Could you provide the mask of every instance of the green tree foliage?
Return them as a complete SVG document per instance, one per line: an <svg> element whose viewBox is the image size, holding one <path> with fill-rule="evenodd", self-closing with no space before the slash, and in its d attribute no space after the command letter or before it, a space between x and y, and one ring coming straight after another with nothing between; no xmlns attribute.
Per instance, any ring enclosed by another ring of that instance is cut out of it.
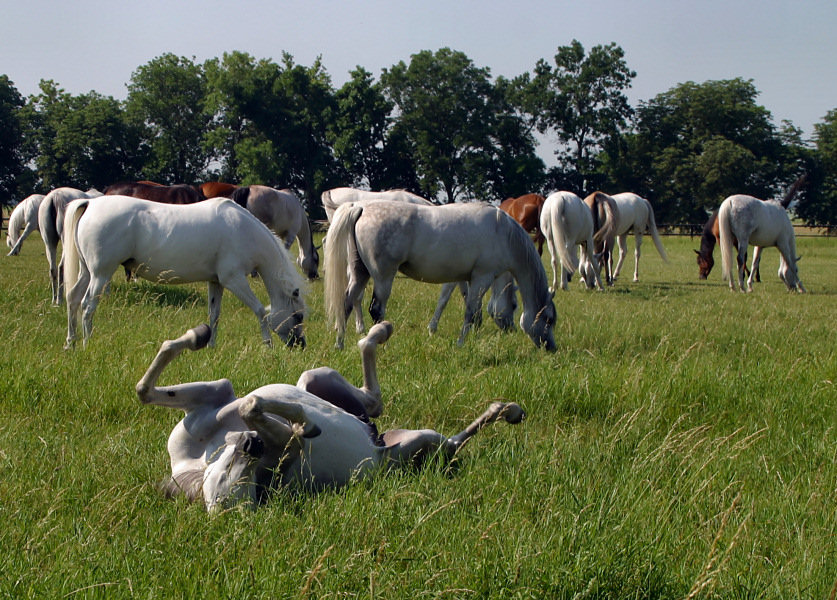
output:
<svg viewBox="0 0 837 600"><path fill-rule="evenodd" d="M495 89L490 80L490 71L485 68L479 68L463 53L444 48L435 53L423 51L413 55L409 65L402 62L383 72L381 80L387 95L398 109L398 120L393 129L411 145L422 194L434 199L440 194L444 203L471 197L480 197L491 193L488 166L495 151L497 115Z"/></svg>
<svg viewBox="0 0 837 600"><path fill-rule="evenodd" d="M752 82L738 79L681 84L638 106L635 132L626 135L617 145L608 146L603 168L615 186L622 190L631 190L651 198L661 221L698 223L705 219L707 211L714 210L727 195L744 193L763 198L773 197L793 178L785 162L788 152L766 109L756 103L757 91Z"/></svg>
<svg viewBox="0 0 837 600"><path fill-rule="evenodd" d="M92 187L102 188L114 181L135 176L144 157L140 131L127 122L122 104L111 97L105 97L93 92L76 96L69 95L53 81L45 80L40 83L40 93L30 98L23 112L29 133L28 139L40 180L38 185L43 191L62 186L70 186L85 189Z"/></svg>
<svg viewBox="0 0 837 600"><path fill-rule="evenodd" d="M587 188L600 187L597 175L597 155L604 146L615 143L634 113L624 92L637 74L628 68L624 58L624 51L614 43L594 46L587 54L580 41L574 40L570 45L559 47L554 57L554 67L541 58L536 65L533 77L526 74L516 79L519 102L531 116L539 131L555 137L560 144L556 152L558 167L575 190L582 192Z"/></svg>
<svg viewBox="0 0 837 600"><path fill-rule="evenodd" d="M141 66L132 74L126 106L128 117L134 125L144 127L150 150L149 158L143 168L143 177L164 183L190 183L200 180L209 163L209 157L202 147L203 134L209 127L211 116L204 109L206 86L202 67L187 58L165 54Z"/></svg>
<svg viewBox="0 0 837 600"><path fill-rule="evenodd" d="M0 75L0 204L11 204L12 198L20 196L26 192L18 189L17 179L24 170L24 139L20 113L25 101L6 75Z"/></svg>
<svg viewBox="0 0 837 600"><path fill-rule="evenodd" d="M814 140L815 148L808 155L806 163L809 175L809 180L795 209L796 214L808 224L814 226L826 226L833 229L837 226L837 109L831 109L820 123L815 124Z"/></svg>

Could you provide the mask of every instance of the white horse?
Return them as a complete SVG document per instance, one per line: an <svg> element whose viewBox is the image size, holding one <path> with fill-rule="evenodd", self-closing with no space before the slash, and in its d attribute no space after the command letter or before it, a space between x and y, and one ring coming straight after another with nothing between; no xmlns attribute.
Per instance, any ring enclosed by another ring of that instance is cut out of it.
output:
<svg viewBox="0 0 837 600"><path fill-rule="evenodd" d="M619 248L619 258L615 268L611 271L613 280L617 280L627 253L627 235L632 230L635 236L635 268L633 281L639 281L638 270L643 235L646 231L650 233L654 242L655 246L663 261L667 262L667 256L657 229L652 206L649 201L633 193L626 192L611 196L617 205L618 209L616 237ZM611 252L608 253L608 260L612 262L612 253L613 243L610 241L606 243Z"/></svg>
<svg viewBox="0 0 837 600"><path fill-rule="evenodd" d="M39 229L45 248L49 269L53 305L60 305L64 296L63 264L64 258L57 262L58 243L63 241L63 223L66 206L75 199L90 198L101 196L101 192L92 188L86 192L74 188L62 187L51 190L41 202L38 211L38 219Z"/></svg>
<svg viewBox="0 0 837 600"><path fill-rule="evenodd" d="M314 243L307 215L298 197L289 190L280 190L260 185L239 187L232 192L230 198L251 212L283 241L286 249L290 249L295 237L298 241L299 251L297 262L310 281L318 278L319 255Z"/></svg>
<svg viewBox="0 0 837 600"><path fill-rule="evenodd" d="M327 190L321 194L321 198L329 223L333 220L334 213L341 204L380 200L392 201L423 205L433 205L431 201L405 190L370 191L349 187L340 187Z"/></svg>
<svg viewBox="0 0 837 600"><path fill-rule="evenodd" d="M75 342L77 314L82 309L84 343L92 334L92 319L105 287L119 265L124 265L138 277L164 283L208 282L209 317L212 335L209 344L214 344L224 287L228 289L257 315L264 343L271 344L271 330L289 345L305 344L302 325L305 305L300 291L303 281L287 252L274 235L250 213L229 199L214 199L187 205L170 205L124 196L109 196L99 199L75 201L68 206L64 229L68 322L67 348ZM272 303L267 307L263 306L248 284L247 276L254 271L260 274Z"/></svg>
<svg viewBox="0 0 837 600"><path fill-rule="evenodd" d="M779 277L785 283L789 290L806 291L798 275L795 234L792 225L785 209L780 203L772 200L764 201L745 195L733 195L725 199L720 206L718 214L723 277L729 279L730 290L736 290L735 283L737 279L740 291L752 291L754 275L758 270L762 248L776 246L781 255L779 271ZM748 244L754 245L753 261L745 290L744 271ZM733 248L737 240L738 273L736 278L733 268Z"/></svg>
<svg viewBox="0 0 837 600"><path fill-rule="evenodd" d="M590 210L593 218L593 237L597 259L601 268L604 267L606 275L606 281L608 285L612 285L614 281L612 273L612 263L610 259L612 251L613 241L618 224L618 206L612 197L599 191L587 195L583 200Z"/></svg>
<svg viewBox="0 0 837 600"><path fill-rule="evenodd" d="M468 281L469 286L463 327L458 342L462 345L481 305L482 297L495 279L509 270L519 286L523 302L521 326L537 346L554 352L553 328L556 314L541 260L529 236L510 216L496 208L483 203L455 204L434 207L386 202L374 202L366 204L343 204L335 213L326 247L325 307L330 320L336 324L337 346L342 348L347 318L371 276L374 286L370 313L376 323L383 319L395 276L399 271L413 279L433 283Z"/></svg>
<svg viewBox="0 0 837 600"><path fill-rule="evenodd" d="M170 496L182 494L192 501L202 500L207 510L214 513L244 499L256 506L266 500L272 490L281 485L294 489L313 490L344 485L388 467L419 466L435 454L449 461L470 438L485 425L500 419L517 424L526 416L518 404L496 401L462 432L449 438L431 430L392 430L380 434L369 418L381 414L382 404L376 368L376 348L391 336L392 326L385 322L375 325L359 344L363 366L363 388L354 387L334 369L323 367L303 373L296 385L275 384L262 387L238 399L229 379L156 387L156 382L166 366L185 349L197 350L205 346L210 335L207 325L194 328L176 340L166 341L135 389L141 403L184 410L185 416L172 431L167 444L171 465L171 476L162 488Z"/></svg>
<svg viewBox="0 0 837 600"><path fill-rule="evenodd" d="M39 231L38 218L38 210L41 203L45 196L41 194L32 194L24 199L15 207L10 216L8 226L6 244L11 249L7 256L14 256L18 255L25 239L34 231Z"/></svg>
<svg viewBox="0 0 837 600"><path fill-rule="evenodd" d="M547 241L550 253L553 272L553 284L551 290L568 289L568 276L578 270L588 288L603 289L600 277L600 269L595 253L593 234L593 216L591 211L581 198L572 192L560 191L551 194L545 199L540 218L540 228ZM577 251L578 246L582 247L581 261L579 262Z"/></svg>

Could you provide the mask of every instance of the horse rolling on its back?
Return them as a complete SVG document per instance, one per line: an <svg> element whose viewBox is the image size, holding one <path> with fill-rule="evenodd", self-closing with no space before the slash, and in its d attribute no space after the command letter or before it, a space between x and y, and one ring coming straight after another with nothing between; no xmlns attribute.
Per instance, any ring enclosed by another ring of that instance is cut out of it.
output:
<svg viewBox="0 0 837 600"><path fill-rule="evenodd" d="M553 289L568 289L568 276L578 269L587 287L602 289L598 262L594 252L593 225L592 213L581 198L569 191L560 191L549 195L546 199L541 214L541 230L545 237L550 252L553 272ZM577 246L583 247L582 257L580 263L577 254Z"/></svg>
<svg viewBox="0 0 837 600"><path fill-rule="evenodd" d="M781 255L779 271L779 276L789 290L806 291L798 275L795 234L792 225L785 209L778 201L763 201L748 195L734 195L725 199L720 206L718 214L723 276L729 279L730 290L735 290L737 280L740 291L752 291L752 285L762 247L776 246ZM753 255L753 264L745 289L744 276L744 264L748 243L756 246ZM737 254L738 262L737 277L733 270L733 246L737 246Z"/></svg>
<svg viewBox="0 0 837 600"><path fill-rule="evenodd" d="M545 200L544 196L534 193L533 193L514 198L508 198L501 203L499 208L514 218L527 232L535 234L534 242L537 246L539 255L542 255L543 245L545 238L540 227L540 218L543 205Z"/></svg>
<svg viewBox="0 0 837 600"><path fill-rule="evenodd" d="M111 196L106 198L75 201L68 206L65 222L65 274L67 285L68 333L66 348L75 344L77 314L82 308L84 342L88 340L92 332L92 319L105 287L119 265L128 266L138 277L162 283L208 282L209 315L212 336L209 343L214 343L224 287L228 289L257 315L264 343L270 344L272 331L289 345L305 344L302 326L305 308L300 290L302 281L286 251L271 232L248 212L229 200L216 199L189 205L169 205L123 196ZM260 274L272 303L265 308L248 285L247 276L254 271Z"/></svg>
<svg viewBox="0 0 837 600"><path fill-rule="evenodd" d="M277 235L283 242L286 249L290 248L295 238L298 240L299 252L297 263L311 281L318 278L319 255L314 243L307 215L299 198L289 190L278 190L267 186L253 185L236 188L230 195L231 199L249 211Z"/></svg>
<svg viewBox="0 0 837 600"><path fill-rule="evenodd" d="M9 219L7 231L7 245L10 249L9 256L14 256L18 255L25 239L34 231L39 231L38 218L38 214L40 205L45 196L41 194L32 194L20 202L14 209Z"/></svg>
<svg viewBox="0 0 837 600"><path fill-rule="evenodd" d="M207 198L199 190L190 185L180 184L168 186L149 182L119 182L106 187L103 195L120 195L133 197L166 204L190 204L202 201Z"/></svg>
<svg viewBox="0 0 837 600"><path fill-rule="evenodd" d="M63 226L66 207L73 200L83 198L93 198L103 194L92 188L86 192L71 187L61 187L53 190L44 197L40 204L38 211L38 226L44 245L49 268L49 273L52 292L52 305L60 305L63 299L64 293L63 265L64 257L57 261L58 244L63 241Z"/></svg>
<svg viewBox="0 0 837 600"><path fill-rule="evenodd" d="M555 350L553 335L555 311L542 263L528 234L506 213L483 203L453 204L435 207L378 202L363 204L344 204L335 213L326 247L325 304L329 319L336 324L338 347L342 347L347 318L370 277L374 284L370 313L376 322L383 319L395 276L399 271L413 279L433 283L469 281L464 323L458 343L462 344L481 305L481 299L496 277L509 270L518 283L523 302L521 327L538 347Z"/></svg>

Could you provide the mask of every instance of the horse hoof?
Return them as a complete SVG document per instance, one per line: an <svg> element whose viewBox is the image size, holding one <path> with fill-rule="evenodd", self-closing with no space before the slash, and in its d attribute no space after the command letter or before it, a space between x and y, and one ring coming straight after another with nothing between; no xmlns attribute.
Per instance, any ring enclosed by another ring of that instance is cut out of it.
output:
<svg viewBox="0 0 837 600"><path fill-rule="evenodd" d="M192 350L198 350L207 346L211 339L211 328L206 324L203 324L191 329L186 334L190 336L190 340L192 343Z"/></svg>
<svg viewBox="0 0 837 600"><path fill-rule="evenodd" d="M517 424L524 420L526 416L525 411L517 403L509 402L503 408L501 414L506 421L511 424Z"/></svg>

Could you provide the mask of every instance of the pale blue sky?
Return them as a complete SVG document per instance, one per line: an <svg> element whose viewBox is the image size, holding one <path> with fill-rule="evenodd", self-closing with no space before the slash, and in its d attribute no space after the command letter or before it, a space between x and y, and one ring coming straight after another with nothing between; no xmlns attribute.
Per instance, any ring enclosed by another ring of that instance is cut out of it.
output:
<svg viewBox="0 0 837 600"><path fill-rule="evenodd" d="M133 70L167 51L201 61L235 49L278 61L285 50L300 64L310 65L319 54L336 87L343 83L354 66L361 65L374 75L417 52L447 47L464 52L478 67L488 67L493 75L511 77L532 70L538 59L552 60L556 48L577 39L586 47L614 42L625 50L627 65L638 73L629 96L634 105L685 81L699 82L737 77L752 79L761 94L757 100L771 112L776 123L788 119L810 136L816 122L837 105L837 0L676 0L496 1L423 0L417 3L396 0L342 1L167 0L135 1L76 0L58 3L53 0L0 0L0 73L7 74L24 96L36 92L40 79L52 79L73 95L93 90L122 99Z"/></svg>

